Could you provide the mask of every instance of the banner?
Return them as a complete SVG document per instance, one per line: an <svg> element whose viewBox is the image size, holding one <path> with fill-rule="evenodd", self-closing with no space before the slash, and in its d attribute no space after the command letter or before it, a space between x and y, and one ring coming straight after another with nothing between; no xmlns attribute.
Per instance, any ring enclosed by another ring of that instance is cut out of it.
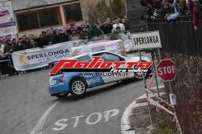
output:
<svg viewBox="0 0 202 134"><path fill-rule="evenodd" d="M17 33L17 26L14 15L12 7L12 5L11 1L6 1L6 0L4 1L0 1L0 36L12 35Z"/></svg>
<svg viewBox="0 0 202 134"><path fill-rule="evenodd" d="M87 44L85 46L75 47L74 47L70 50L72 50L71 56L74 56L79 55L83 53L92 52L104 51L108 51L124 55L126 54L125 48L123 42L124 41L119 40L116 40L112 41L105 41L91 42Z"/></svg>
<svg viewBox="0 0 202 134"><path fill-rule="evenodd" d="M139 33L131 34L131 36L133 43L134 46L133 47L134 50L142 50L147 49L160 48L162 47L160 37L159 31L153 31L149 32Z"/></svg>
<svg viewBox="0 0 202 134"><path fill-rule="evenodd" d="M36 48L19 51L12 53L12 58L14 66L17 71L23 71L35 69L40 68L47 66L51 63L55 62L63 58L65 58L69 57L70 53L70 49L72 46L71 42L69 43L65 42L67 43L63 43L57 44L43 48Z"/></svg>
<svg viewBox="0 0 202 134"><path fill-rule="evenodd" d="M124 43L120 40L110 41L92 42L88 44L85 44L85 41L80 40L76 41L71 41L57 44L45 47L46 48L36 48L19 51L12 53L12 58L14 66L17 71L23 71L35 69L40 68L47 66L51 63L53 63L62 59L90 52L106 51L110 51L116 53L122 54L123 55L125 54L125 50L123 44Z"/></svg>

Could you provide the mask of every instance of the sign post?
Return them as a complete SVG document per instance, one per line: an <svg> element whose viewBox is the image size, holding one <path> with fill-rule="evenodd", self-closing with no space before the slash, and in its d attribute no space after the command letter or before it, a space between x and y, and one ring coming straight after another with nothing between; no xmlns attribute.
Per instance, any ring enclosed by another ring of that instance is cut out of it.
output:
<svg viewBox="0 0 202 134"><path fill-rule="evenodd" d="M139 33L131 34L132 39L134 46L133 44L133 49L136 50L143 50L162 48L160 37L159 31L148 31L150 32Z"/></svg>
<svg viewBox="0 0 202 134"><path fill-rule="evenodd" d="M157 73L160 78L165 82L169 82L169 99L172 106L174 110L174 116L178 130L180 134L182 134L182 130L178 119L177 117L176 110L175 105L176 107L176 96L177 95L173 94L171 82L172 81L175 79L176 75L176 66L173 60L168 58L169 59L165 59L161 60L161 61L157 67Z"/></svg>
<svg viewBox="0 0 202 134"><path fill-rule="evenodd" d="M161 60L161 61L157 67L157 73L158 75L164 82L169 81L173 81L175 78L176 74L175 63L170 59L165 59Z"/></svg>
<svg viewBox="0 0 202 134"><path fill-rule="evenodd" d="M154 71L156 85L157 91L157 97L158 101L155 101L150 98L149 93L150 92L154 93L148 89L147 88L146 81L145 83L146 93L148 102L149 114L150 114L150 104L162 109L168 113L174 116L179 133L182 134L182 130L178 119L177 116L175 107L176 103L176 96L173 94L169 94L170 102L170 103L163 100L160 96L159 85L157 77L158 77L165 82L169 82L169 92L172 93L171 81L172 81L175 79L176 75L176 69L175 64L171 59L167 59L159 60L161 59L160 50L159 48L162 48L159 31L151 31L149 32L133 34L131 36L134 45L133 48L134 50L138 50L140 56L140 60L142 59L141 50L151 50L152 48L152 56ZM160 101L164 103L168 106L173 109L172 111L168 109L159 103ZM157 58L159 63L157 66L155 58L156 60ZM157 53L153 52L156 51L153 49L158 49L158 51ZM152 125L152 122L151 115L150 115L151 123ZM142 74L143 78L144 78L143 72ZM157 57L158 55L158 59Z"/></svg>
<svg viewBox="0 0 202 134"><path fill-rule="evenodd" d="M160 37L159 31L150 31L148 32L140 33L136 33L131 35L132 41L134 45L133 46L133 50L138 50L140 58L140 60L142 60L142 56L141 51L143 50L158 49L162 47ZM150 103L148 100L148 108L151 124L152 125L153 125L152 120L150 107ZM142 76L144 80L145 86L146 89L147 89L146 84L146 80L143 72L142 71ZM159 94L159 90L158 86L157 77L155 77L157 86L158 96ZM145 90L147 98L149 98L149 93L147 92L149 91ZM154 62L153 52L152 53L152 58Z"/></svg>

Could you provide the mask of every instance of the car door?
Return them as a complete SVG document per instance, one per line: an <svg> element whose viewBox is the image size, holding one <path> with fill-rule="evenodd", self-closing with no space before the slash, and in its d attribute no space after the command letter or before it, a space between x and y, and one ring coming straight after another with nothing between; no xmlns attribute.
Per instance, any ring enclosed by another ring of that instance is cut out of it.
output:
<svg viewBox="0 0 202 134"><path fill-rule="evenodd" d="M127 78L127 73L115 72L99 72L99 73L102 78L104 82L104 83L108 83L116 81L119 81ZM106 52L100 52L102 53L97 53L91 56L97 56L101 57L104 61L110 62L108 61L113 62L124 61L126 60L122 57L118 55Z"/></svg>
<svg viewBox="0 0 202 134"><path fill-rule="evenodd" d="M98 72L90 72L86 71L88 72L81 72L82 77L84 78L87 83L87 84L89 88L97 86L105 84L104 83L104 82L100 75L99 76ZM92 60L90 56L88 55L83 55L85 56L78 57L77 60L81 61L90 62Z"/></svg>

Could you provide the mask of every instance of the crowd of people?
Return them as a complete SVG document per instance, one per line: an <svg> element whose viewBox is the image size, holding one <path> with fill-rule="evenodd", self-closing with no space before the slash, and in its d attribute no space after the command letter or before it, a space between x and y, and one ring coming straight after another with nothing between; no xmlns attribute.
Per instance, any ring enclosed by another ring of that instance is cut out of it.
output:
<svg viewBox="0 0 202 134"><path fill-rule="evenodd" d="M178 5L180 4L175 1L177 0L141 0L141 4L146 10L146 15L142 17L149 20L150 21L160 21L167 22L176 21L176 20L179 16L183 8L184 11L185 9L186 8Z"/></svg>
<svg viewBox="0 0 202 134"><path fill-rule="evenodd" d="M82 23L78 25L74 24L76 23L71 23L67 25L62 28L51 28L41 32L41 33L38 37L32 34L19 36L17 35L13 39L11 35L9 35L4 37L0 37L0 52L3 53L11 52L28 49L36 47L42 47L47 46L53 44L64 42L77 39L89 39L89 40L96 36L101 36L99 35L105 34L114 33L120 30L120 32L124 32L129 29L128 28L128 22L126 18L122 19L116 18L115 20L111 21L112 20L108 17L106 21L102 23L92 24L85 22Z"/></svg>
<svg viewBox="0 0 202 134"><path fill-rule="evenodd" d="M0 62L4 60L11 59L11 53L15 51L18 51L37 47L41 47L42 48L49 45L55 44L72 40L83 39L90 40L94 38L94 37L98 37L102 35L111 34L115 34L129 30L129 24L127 18L123 18L123 19L116 18L113 20L107 17L106 21L102 22L102 23L99 21L96 23L83 22L78 24L76 23L71 23L61 28L52 28L42 31L39 36L37 36L33 34L25 35L26 34L22 35L21 36L17 35L14 37L10 35L2 37L0 37ZM1 71L4 70L1 62L0 67ZM5 70L9 70L8 69L6 64L5 69Z"/></svg>
<svg viewBox="0 0 202 134"><path fill-rule="evenodd" d="M195 29L197 29L199 25L199 12L200 10L199 5L199 1L197 0L142 0L140 1L142 6L145 7L146 14L143 17L142 15L142 19L145 19L151 22L171 22L176 21L181 17L182 19L183 15L186 19L189 16L191 16L193 23Z"/></svg>

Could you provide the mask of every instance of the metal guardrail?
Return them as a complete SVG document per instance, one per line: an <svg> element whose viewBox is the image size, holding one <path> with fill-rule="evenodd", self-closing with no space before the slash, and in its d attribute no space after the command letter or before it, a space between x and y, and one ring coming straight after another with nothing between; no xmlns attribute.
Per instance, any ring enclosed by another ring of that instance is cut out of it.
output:
<svg viewBox="0 0 202 134"><path fill-rule="evenodd" d="M11 60L10 59L6 59L4 60L0 60L0 63L7 62L11 62Z"/></svg>
<svg viewBox="0 0 202 134"><path fill-rule="evenodd" d="M0 60L0 79L8 77L10 75L16 74L13 72L17 72L14 68L12 62L12 60L8 58L9 59L4 59ZM9 70L6 70L7 69Z"/></svg>

